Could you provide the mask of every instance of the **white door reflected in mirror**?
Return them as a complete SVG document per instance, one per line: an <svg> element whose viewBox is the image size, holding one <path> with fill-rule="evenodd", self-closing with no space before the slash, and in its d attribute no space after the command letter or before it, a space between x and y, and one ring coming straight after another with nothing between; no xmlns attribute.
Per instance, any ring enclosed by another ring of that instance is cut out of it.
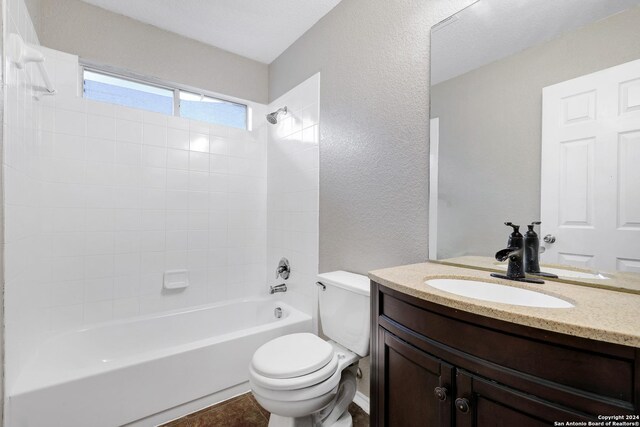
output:
<svg viewBox="0 0 640 427"><path fill-rule="evenodd" d="M554 243L547 242L543 262L570 265L589 269L609 271L640 271L640 257L637 238L640 221L640 153L640 86L640 59L543 88L541 175L541 234L550 234L556 238ZM589 276L557 274L561 276L593 279Z"/></svg>

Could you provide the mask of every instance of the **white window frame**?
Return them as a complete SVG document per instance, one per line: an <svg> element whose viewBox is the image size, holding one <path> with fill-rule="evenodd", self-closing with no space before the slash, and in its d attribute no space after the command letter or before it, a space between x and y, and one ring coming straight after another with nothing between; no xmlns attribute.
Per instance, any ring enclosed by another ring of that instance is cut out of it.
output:
<svg viewBox="0 0 640 427"><path fill-rule="evenodd" d="M172 91L173 93L173 116L185 118L180 115L180 91L187 92L201 96L213 98L221 101L244 106L246 110L245 119L245 126L243 130L251 131L251 124L250 119L252 115L251 106L241 99L222 95L217 93L181 84L170 82L129 71L83 59L79 59L79 64L80 71L79 88L81 96L84 97L84 70L106 75L142 84ZM213 125L225 126L219 124Z"/></svg>

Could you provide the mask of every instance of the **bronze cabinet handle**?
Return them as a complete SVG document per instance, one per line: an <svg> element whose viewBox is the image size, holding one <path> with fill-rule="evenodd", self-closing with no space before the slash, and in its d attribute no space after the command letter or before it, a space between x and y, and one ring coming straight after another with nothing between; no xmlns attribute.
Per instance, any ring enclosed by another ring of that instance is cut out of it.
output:
<svg viewBox="0 0 640 427"><path fill-rule="evenodd" d="M434 392L435 395L437 399L441 401L445 401L447 398L447 392L448 390L444 387L435 387Z"/></svg>
<svg viewBox="0 0 640 427"><path fill-rule="evenodd" d="M455 405L458 410L463 413L468 413L470 409L470 405L468 399L464 398L459 398L455 400Z"/></svg>

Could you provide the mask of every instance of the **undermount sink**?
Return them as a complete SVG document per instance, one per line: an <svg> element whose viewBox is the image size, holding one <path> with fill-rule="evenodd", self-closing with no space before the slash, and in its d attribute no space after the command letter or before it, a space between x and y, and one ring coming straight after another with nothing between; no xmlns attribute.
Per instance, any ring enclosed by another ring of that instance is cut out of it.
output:
<svg viewBox="0 0 640 427"><path fill-rule="evenodd" d="M540 267L541 271L544 272L554 274L560 278L571 279L578 279L601 280L607 280L607 277L599 273L595 273L573 270L559 268L545 267ZM503 264L499 264L498 267L503 270L507 270L507 265Z"/></svg>
<svg viewBox="0 0 640 427"><path fill-rule="evenodd" d="M562 299L542 293L525 289L481 281L457 279L432 279L426 281L425 284L434 288L450 293L470 298L481 300L523 306L545 308L572 308L574 305Z"/></svg>

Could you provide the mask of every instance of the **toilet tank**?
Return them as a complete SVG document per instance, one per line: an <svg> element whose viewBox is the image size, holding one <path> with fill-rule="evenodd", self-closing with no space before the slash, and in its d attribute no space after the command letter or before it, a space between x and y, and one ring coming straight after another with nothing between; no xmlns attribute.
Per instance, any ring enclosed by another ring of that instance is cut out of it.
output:
<svg viewBox="0 0 640 427"><path fill-rule="evenodd" d="M322 332L328 337L362 357L368 356L369 351L370 329L370 282L367 276L341 271L335 271L318 275L318 281L324 285L326 289L319 288L319 309Z"/></svg>

